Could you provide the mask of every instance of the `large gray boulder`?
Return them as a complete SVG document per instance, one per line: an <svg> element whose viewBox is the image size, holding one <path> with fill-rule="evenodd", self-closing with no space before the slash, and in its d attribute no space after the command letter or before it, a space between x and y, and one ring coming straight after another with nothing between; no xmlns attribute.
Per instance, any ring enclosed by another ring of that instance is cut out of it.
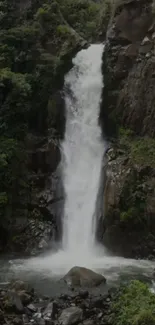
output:
<svg viewBox="0 0 155 325"><path fill-rule="evenodd" d="M63 280L69 285L73 286L92 287L100 285L101 283L105 283L106 281L105 277L104 276L93 271L87 268L83 267L75 266L64 276Z"/></svg>

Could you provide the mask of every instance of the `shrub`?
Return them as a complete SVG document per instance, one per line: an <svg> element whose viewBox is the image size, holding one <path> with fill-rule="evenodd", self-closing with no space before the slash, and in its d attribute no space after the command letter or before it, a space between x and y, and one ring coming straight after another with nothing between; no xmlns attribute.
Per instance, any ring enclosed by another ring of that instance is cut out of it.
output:
<svg viewBox="0 0 155 325"><path fill-rule="evenodd" d="M132 162L136 164L139 164L143 166L149 166L154 168L155 166L155 139L148 137L137 137L134 135L132 130L128 129L120 128L119 133L120 144L129 152L129 156Z"/></svg>
<svg viewBox="0 0 155 325"><path fill-rule="evenodd" d="M113 325L155 325L155 295L149 291L148 286L140 281L134 280L127 286L122 288L119 293L115 300L112 304L111 309L111 313L109 319L109 323Z"/></svg>

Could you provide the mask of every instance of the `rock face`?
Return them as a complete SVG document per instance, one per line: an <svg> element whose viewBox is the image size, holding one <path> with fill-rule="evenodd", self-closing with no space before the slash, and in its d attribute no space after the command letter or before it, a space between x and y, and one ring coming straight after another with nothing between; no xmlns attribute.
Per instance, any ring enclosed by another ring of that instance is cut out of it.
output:
<svg viewBox="0 0 155 325"><path fill-rule="evenodd" d="M72 286L91 287L97 286L101 284L101 283L105 283L106 281L105 277L89 269L82 267L75 266L65 275L64 280L67 284Z"/></svg>
<svg viewBox="0 0 155 325"><path fill-rule="evenodd" d="M113 12L109 26L103 59L103 73L105 86L103 92L103 103L101 111L101 116L107 118L110 126L110 121L119 126L127 127L135 131L136 134L153 136L155 135L154 126L154 89L154 70L155 64L154 47L155 43L154 32L154 16L152 7L153 1L137 0L126 1L122 0L113 8ZM106 131L110 134L111 130L107 130L106 124L105 126Z"/></svg>
<svg viewBox="0 0 155 325"><path fill-rule="evenodd" d="M114 149L114 148L109 151L108 155L107 174L105 182L104 195L104 217L103 221L104 229L104 234L102 234L102 240L107 247L111 249L113 253L120 254L126 257L141 257L145 258L147 257L152 258L155 254L154 248L155 242L155 220L154 216L155 210L154 192L155 184L155 172L154 168L148 167L138 164L134 164L132 160L129 156L126 151L122 151L120 155L120 145L118 150Z"/></svg>
<svg viewBox="0 0 155 325"><path fill-rule="evenodd" d="M155 121L155 86L154 79L155 57L155 16L154 12L153 1L135 0L123 0L114 5L109 25L103 58L103 73L104 81L103 98L100 116L104 134L111 141L111 148L108 152L107 157L106 178L104 190L102 228L103 229L101 239L114 253L123 255L129 257L145 257L153 258L155 254L154 248L155 240L155 208L154 195L155 173L154 157L155 153L155 131L154 127Z"/></svg>

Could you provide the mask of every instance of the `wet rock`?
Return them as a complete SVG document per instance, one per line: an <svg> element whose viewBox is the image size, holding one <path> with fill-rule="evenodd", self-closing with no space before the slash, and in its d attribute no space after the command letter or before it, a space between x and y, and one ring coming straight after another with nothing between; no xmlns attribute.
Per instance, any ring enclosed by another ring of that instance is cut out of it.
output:
<svg viewBox="0 0 155 325"><path fill-rule="evenodd" d="M70 325L74 324L79 323L82 319L83 314L82 309L81 309L77 307L70 307L66 309L62 311L62 312L59 318L59 323L62 325Z"/></svg>
<svg viewBox="0 0 155 325"><path fill-rule="evenodd" d="M145 55L153 51L154 45L154 41L152 37L154 33L154 24L152 28L152 1L147 2L143 1L132 1L130 6L123 0L119 2L113 18L109 25L105 50L103 57L103 73L105 82L103 92L103 105L101 105L101 117L104 126L105 122L104 117L106 117L106 122L105 129L109 137L117 134L116 126L128 128L134 130L135 134L154 136L154 89L155 89L153 73L155 64L154 55L146 60Z"/></svg>
<svg viewBox="0 0 155 325"><path fill-rule="evenodd" d="M63 279L69 285L73 286L92 287L100 285L101 283L105 283L106 281L105 277L89 269L82 267L75 266L67 273Z"/></svg>
<svg viewBox="0 0 155 325"><path fill-rule="evenodd" d="M19 291L21 291L26 290L24 291L28 290L28 284L20 280L16 280L18 281L13 282L11 287L13 287L11 288L18 292Z"/></svg>
<svg viewBox="0 0 155 325"><path fill-rule="evenodd" d="M23 323L22 319L17 317L13 320L13 324L16 325L22 325Z"/></svg>
<svg viewBox="0 0 155 325"><path fill-rule="evenodd" d="M94 297L91 302L91 306L98 308L102 308L103 307L103 303L104 301L103 297Z"/></svg>
<svg viewBox="0 0 155 325"><path fill-rule="evenodd" d="M24 324L24 325L29 323L29 319L27 315L25 314L22 315L22 320Z"/></svg>
<svg viewBox="0 0 155 325"><path fill-rule="evenodd" d="M24 291L20 291L18 294L23 304L24 305L25 305L29 304L31 300L31 296Z"/></svg>
<svg viewBox="0 0 155 325"><path fill-rule="evenodd" d="M47 325L47 323L44 319L40 319L39 323L37 324L42 325Z"/></svg>
<svg viewBox="0 0 155 325"><path fill-rule="evenodd" d="M40 312L38 312L33 315L33 319L37 321L38 323L42 318L42 313Z"/></svg>
<svg viewBox="0 0 155 325"><path fill-rule="evenodd" d="M15 291L11 290L8 293L9 303L10 307L12 305L17 311L22 313L24 311L24 307L20 297Z"/></svg>
<svg viewBox="0 0 155 325"><path fill-rule="evenodd" d="M38 309L34 306L36 305L30 304L26 307L32 312L36 312L37 310Z"/></svg>
<svg viewBox="0 0 155 325"><path fill-rule="evenodd" d="M108 162L107 160L105 183L103 196L104 200L103 209L104 215L101 240L114 254L121 255L125 257L138 258L148 258L149 255L155 256L153 251L155 242L155 224L154 220L155 204L154 194L155 192L155 169L148 165L144 166L143 151L139 156L139 162L135 163L136 157L132 156L130 150L126 149L131 140L133 144L136 148L136 139L130 137L125 141L120 137L118 142L111 151L110 156L107 154ZM114 151L113 159L111 159L111 152ZM147 226L148 221L151 232ZM141 209L141 201L143 206ZM142 220L144 220L142 227Z"/></svg>
<svg viewBox="0 0 155 325"><path fill-rule="evenodd" d="M80 298L83 298L84 299L88 297L89 296L89 292L85 290L86 291L82 290L78 292L80 293L79 294Z"/></svg>
<svg viewBox="0 0 155 325"><path fill-rule="evenodd" d="M86 320L83 322L83 325L95 325L95 324L94 320L90 319Z"/></svg>
<svg viewBox="0 0 155 325"><path fill-rule="evenodd" d="M53 302L50 302L47 306L43 314L44 318L45 317L51 318L54 313L54 306Z"/></svg>
<svg viewBox="0 0 155 325"><path fill-rule="evenodd" d="M101 311L97 316L98 319L101 319L103 317L103 313Z"/></svg>

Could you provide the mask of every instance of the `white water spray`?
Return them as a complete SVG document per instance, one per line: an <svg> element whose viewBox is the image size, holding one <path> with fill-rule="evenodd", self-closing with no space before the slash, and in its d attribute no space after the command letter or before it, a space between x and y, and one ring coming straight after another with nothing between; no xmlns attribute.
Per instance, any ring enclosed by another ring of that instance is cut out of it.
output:
<svg viewBox="0 0 155 325"><path fill-rule="evenodd" d="M65 87L70 91L65 91L66 117L66 132L64 141L62 147L65 158L65 163L63 167L63 178L66 196L64 221L63 224L63 249L69 254L77 255L82 254L86 256L91 253L95 244L96 219L95 212L95 206L99 185L100 175L104 146L101 136L101 131L98 122L102 85L101 62L103 49L103 45L99 44L97 45L91 45L87 50L83 50L79 52L73 61L74 67L65 77Z"/></svg>
<svg viewBox="0 0 155 325"><path fill-rule="evenodd" d="M61 276L65 274L70 268L76 265L88 267L104 274L108 280L113 280L118 277L121 272L125 273L141 272L145 274L151 274L153 266L153 262L141 260L127 259L120 257L115 257L108 255L103 246L100 251L95 241L96 220L95 211L96 202L99 186L100 175L104 150L104 143L101 137L101 131L98 125L98 119L102 86L101 64L101 60L103 49L103 45L100 44L96 45L91 45L88 49L80 51L73 60L74 65L70 72L65 76L65 85L64 89L65 93L66 113L66 129L65 138L62 144L63 160L62 159L63 171L63 178L66 196L65 205L65 211L63 227L63 235L62 250L55 253L51 252L44 256L37 257L28 259L27 261L19 260L13 262L12 269L17 273L36 274L37 272L44 277Z"/></svg>

